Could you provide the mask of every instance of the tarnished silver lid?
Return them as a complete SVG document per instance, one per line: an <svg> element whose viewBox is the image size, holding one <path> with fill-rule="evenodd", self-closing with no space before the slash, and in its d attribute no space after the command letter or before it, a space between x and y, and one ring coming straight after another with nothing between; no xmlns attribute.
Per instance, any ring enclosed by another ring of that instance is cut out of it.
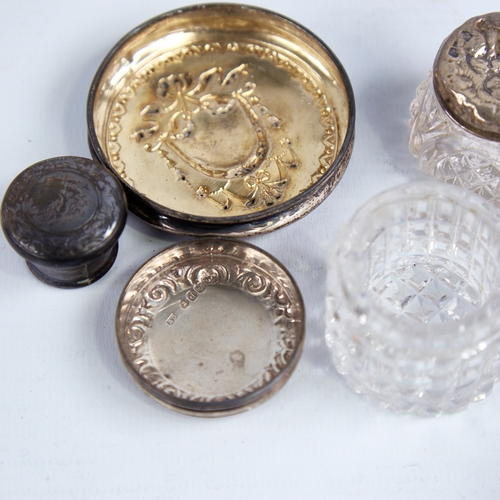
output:
<svg viewBox="0 0 500 500"><path fill-rule="evenodd" d="M43 160L27 168L14 179L6 192L1 209L2 228L9 243L26 261L31 272L44 283L61 288L75 288L89 285L104 276L114 263L118 249L118 239L126 224L127 210L124 192L116 177L100 164L85 158L65 156Z"/></svg>
<svg viewBox="0 0 500 500"><path fill-rule="evenodd" d="M304 341L305 315L301 295L293 279L283 266L268 254L250 244L214 238L207 238L180 244L167 249L146 263L132 278L123 292L117 310L116 331L119 348L126 368L142 389L159 402L177 411L195 416L209 417L230 415L251 409L275 394L289 378L300 357Z"/></svg>
<svg viewBox="0 0 500 500"><path fill-rule="evenodd" d="M474 134L486 139L500 141L500 13L495 12L472 18L454 31L443 43L437 55L434 65L434 88L438 99L447 113L462 126Z"/></svg>

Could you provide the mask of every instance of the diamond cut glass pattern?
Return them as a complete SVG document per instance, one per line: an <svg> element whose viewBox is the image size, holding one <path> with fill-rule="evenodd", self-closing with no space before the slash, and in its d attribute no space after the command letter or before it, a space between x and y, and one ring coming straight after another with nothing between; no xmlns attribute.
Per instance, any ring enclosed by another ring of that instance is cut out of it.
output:
<svg viewBox="0 0 500 500"><path fill-rule="evenodd" d="M492 389L500 370L500 232L494 210L485 200L463 189L440 183L420 183L397 188L379 195L358 211L351 222L342 230L329 262L327 305L327 341L336 367L355 391L365 393L375 402L399 411L430 415L461 410L470 402L484 399Z"/></svg>
<svg viewBox="0 0 500 500"><path fill-rule="evenodd" d="M432 72L418 88L416 97L410 108L411 112L409 146L410 151L417 159L421 170L427 175L444 182L461 186L474 192L491 201L497 209L500 208L500 147L498 142L481 138L472 134L455 122L441 107L436 97L432 82Z"/></svg>

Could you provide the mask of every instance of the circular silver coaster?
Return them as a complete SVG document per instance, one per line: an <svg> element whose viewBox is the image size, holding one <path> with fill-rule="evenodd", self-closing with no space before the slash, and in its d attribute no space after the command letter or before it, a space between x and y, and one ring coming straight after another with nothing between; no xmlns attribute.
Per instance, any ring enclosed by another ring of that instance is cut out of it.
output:
<svg viewBox="0 0 500 500"><path fill-rule="evenodd" d="M159 402L174 410L195 416L211 417L235 414L254 408L274 394L285 384L299 360L304 341L305 316L302 298L294 280L283 266L268 254L250 244L214 238L206 238L180 244L167 249L146 263L132 278L124 290L118 305L116 328L118 344L125 367L142 389Z"/></svg>

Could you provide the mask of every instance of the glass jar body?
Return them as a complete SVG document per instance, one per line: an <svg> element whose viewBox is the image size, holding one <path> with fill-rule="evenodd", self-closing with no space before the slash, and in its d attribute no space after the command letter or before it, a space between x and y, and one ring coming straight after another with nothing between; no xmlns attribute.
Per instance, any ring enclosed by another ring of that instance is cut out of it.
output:
<svg viewBox="0 0 500 500"><path fill-rule="evenodd" d="M475 192L492 202L496 208L500 210L500 146L498 142L481 138L469 132L452 119L445 111L437 99L433 84L432 71L416 90L416 97L410 106L411 118L409 124L410 129L409 144L410 152L417 158L420 169L427 175L445 182L458 185Z"/></svg>
<svg viewBox="0 0 500 500"><path fill-rule="evenodd" d="M398 188L379 195L362 207L340 234L329 261L327 284L327 326L326 338L336 368L356 392L367 394L372 401L401 412L431 416L465 409L470 402L484 399L491 391L500 372L500 232L497 226L495 213L483 199L460 188L439 183L419 183Z"/></svg>

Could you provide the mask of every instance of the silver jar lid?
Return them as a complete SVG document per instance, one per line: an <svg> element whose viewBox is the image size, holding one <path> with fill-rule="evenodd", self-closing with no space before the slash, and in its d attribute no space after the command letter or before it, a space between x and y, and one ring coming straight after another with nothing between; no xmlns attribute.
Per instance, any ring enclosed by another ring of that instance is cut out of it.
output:
<svg viewBox="0 0 500 500"><path fill-rule="evenodd" d="M307 214L327 197L342 177L351 155L354 136L354 97L346 72L332 51L308 30L281 16L263 9L235 4L209 4L188 7L158 16L137 27L116 44L99 67L90 89L87 110L89 142L92 155L120 177L126 189L130 210L157 228L181 234L243 236L272 231Z"/></svg>
<svg viewBox="0 0 500 500"><path fill-rule="evenodd" d="M490 13L470 19L452 33L443 43L437 55L434 65L434 88L438 99L447 113L464 128L476 135L489 140L500 141L500 13Z"/></svg>
<svg viewBox="0 0 500 500"><path fill-rule="evenodd" d="M167 249L149 261L133 276L124 290L117 309L116 331L119 348L124 364L132 377L147 394L173 410L195 416L209 417L230 415L248 410L264 402L284 385L299 361L305 337L305 312L300 292L294 280L282 265L264 251L243 242L214 238L203 238L182 243Z"/></svg>

